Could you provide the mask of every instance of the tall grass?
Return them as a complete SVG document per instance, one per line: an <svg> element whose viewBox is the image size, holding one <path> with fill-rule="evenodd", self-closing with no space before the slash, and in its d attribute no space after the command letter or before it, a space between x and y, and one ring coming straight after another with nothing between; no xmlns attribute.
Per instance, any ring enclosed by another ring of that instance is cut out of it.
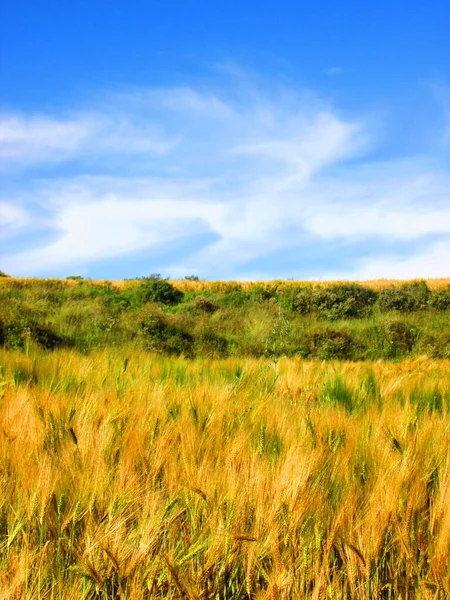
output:
<svg viewBox="0 0 450 600"><path fill-rule="evenodd" d="M189 360L152 355L130 348L95 352L84 356L68 349L45 353L32 346L27 354L0 350L0 598L85 600L182 598L187 599L442 599L450 597L450 362L421 359L397 363L332 363L261 359Z"/></svg>

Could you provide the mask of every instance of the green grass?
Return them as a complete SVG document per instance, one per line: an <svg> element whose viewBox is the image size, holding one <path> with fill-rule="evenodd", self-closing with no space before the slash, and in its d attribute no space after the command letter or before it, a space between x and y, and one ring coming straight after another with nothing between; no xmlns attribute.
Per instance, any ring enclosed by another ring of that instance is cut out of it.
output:
<svg viewBox="0 0 450 600"><path fill-rule="evenodd" d="M0 343L8 348L26 350L32 341L44 348L69 347L85 352L105 347L115 348L129 345L164 354L214 358L233 357L301 357L309 359L373 360L380 359L398 360L415 355L425 355L435 358L450 358L450 310L443 300L450 296L450 292L445 289L430 291L425 284L376 291L353 284L345 284L328 288L278 283L243 288L236 285L225 291L213 283L206 289L170 292L172 285L164 280L129 282L121 288L105 282L42 280L17 280L3 277L0 281ZM383 311L382 293L387 290L390 304L393 297L398 310ZM203 282L184 282L192 286L201 286ZM163 288L152 288L157 284L164 284Z"/></svg>

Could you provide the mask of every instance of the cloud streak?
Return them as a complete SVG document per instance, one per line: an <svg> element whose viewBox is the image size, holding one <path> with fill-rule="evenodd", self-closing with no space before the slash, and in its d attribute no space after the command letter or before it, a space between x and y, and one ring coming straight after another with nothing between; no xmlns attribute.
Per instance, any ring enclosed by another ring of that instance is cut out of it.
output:
<svg viewBox="0 0 450 600"><path fill-rule="evenodd" d="M171 243L186 240L185 254L162 265L173 277L193 272L212 278L247 278L266 257L281 252L287 255L307 247L312 254L323 246L354 245L354 258L339 270L324 263L290 275L310 278L341 275L346 278L448 276L450 227L450 177L439 157L399 157L386 164L371 159L371 148L379 141L367 121L344 118L335 107L309 93L280 89L247 88L239 93L185 88L174 88L105 96L103 108L90 107L65 120L45 115L4 116L0 121L0 155L4 171L23 169L25 184L18 185L15 193L3 199L0 208L5 228L16 240L14 252L2 252L2 268L17 275L51 274L98 265L112 257L148 256ZM44 241L31 248L22 241L45 230ZM258 275L266 278L283 276L282 272L258 266ZM38 165L43 174L37 179L25 176L31 164ZM46 168L58 162L57 174L46 175ZM366 255L359 255L364 242ZM206 238L199 250L198 239Z"/></svg>
<svg viewBox="0 0 450 600"><path fill-rule="evenodd" d="M146 154L164 154L175 144L176 140L163 139L155 127L143 127L129 120L126 115L104 115L94 112L62 119L46 116L0 115L0 165L5 168L15 164L20 165L62 163L75 159L105 155L109 158L113 153Z"/></svg>

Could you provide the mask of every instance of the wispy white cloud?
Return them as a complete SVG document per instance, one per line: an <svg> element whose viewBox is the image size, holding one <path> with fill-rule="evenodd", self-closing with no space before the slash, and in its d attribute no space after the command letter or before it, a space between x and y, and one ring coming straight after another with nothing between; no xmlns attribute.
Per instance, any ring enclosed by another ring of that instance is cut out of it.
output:
<svg viewBox="0 0 450 600"><path fill-rule="evenodd" d="M394 279L437 278L448 276L450 261L450 241L445 240L433 242L418 250L414 250L407 256L394 253L383 253L356 260L354 266L351 270L329 271L325 273L324 278L331 280L343 280L350 279L361 280Z"/></svg>
<svg viewBox="0 0 450 600"><path fill-rule="evenodd" d="M178 186L154 180L129 180L114 178L89 178L47 186L38 199L39 204L49 207L52 215L51 222L57 237L39 248L6 257L6 264L15 272L21 272L22 268L37 270L43 266L47 269L69 265L86 264L90 262L145 250L187 235L195 236L205 225L219 223L222 209L218 203L203 202L195 198L204 186L184 184Z"/></svg>
<svg viewBox="0 0 450 600"><path fill-rule="evenodd" d="M109 155L114 153L149 154L164 154L175 144L176 140L163 138L157 128L136 123L126 115L120 114L103 115L99 113L85 113L64 119L48 116L0 115L0 166L7 167L13 164L25 165L32 164L60 163L73 159L78 159L88 156Z"/></svg>
<svg viewBox="0 0 450 600"><path fill-rule="evenodd" d="M45 242L32 249L3 253L2 267L13 274L47 274L66 268L74 268L115 257L146 254L184 238L194 249L164 265L173 277L194 271L210 277L249 277L250 272L269 277L278 275L251 264L275 252L291 253L300 245L312 249L336 242L352 245L368 244L365 257L355 250L354 264L341 272L347 278L447 275L450 228L450 175L437 157L402 157L383 164L370 158L370 151L376 137L372 124L343 117L333 106L309 93L280 89L263 90L250 87L239 93L183 88L141 91L105 97L102 110L93 106L64 123L50 116L22 117L0 137L6 159L25 166L30 161L53 162L62 154L71 165L70 177L61 165L57 179L40 179L16 190L22 206L15 215L14 200L8 199L5 219L18 230L26 224L28 232L42 227L42 214L49 234ZM399 255L387 254L383 245L389 243L408 245ZM326 264L309 272L310 277L335 276ZM102 158L87 170L83 164L75 169L81 159L94 155ZM114 156L115 176L106 174ZM66 137L57 127L66 127Z"/></svg>
<svg viewBox="0 0 450 600"><path fill-rule="evenodd" d="M12 202L2 201L0 204L0 221L1 225L0 232L0 237L7 237L15 234L26 226L29 221L27 211L17 204L13 204Z"/></svg>
<svg viewBox="0 0 450 600"><path fill-rule="evenodd" d="M450 175L426 164L418 165L416 160L409 161L396 161L390 165L383 163L355 167L351 182L341 171L340 178L330 178L319 183L312 191L315 204L325 200L326 210L313 212L307 216L308 228L314 235L325 240L330 239L345 239L349 241L356 241L370 238L401 241L414 240L424 236L450 234Z"/></svg>
<svg viewBox="0 0 450 600"><path fill-rule="evenodd" d="M0 161L20 161L27 162L39 160L48 160L51 156L74 151L93 134L93 124L85 119L60 120L44 116L22 117L15 115L5 115L0 117Z"/></svg>

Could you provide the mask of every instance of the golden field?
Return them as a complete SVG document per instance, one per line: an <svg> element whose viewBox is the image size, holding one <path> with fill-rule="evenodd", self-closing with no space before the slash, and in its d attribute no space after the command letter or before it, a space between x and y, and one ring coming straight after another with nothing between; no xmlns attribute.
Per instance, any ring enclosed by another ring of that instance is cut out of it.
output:
<svg viewBox="0 0 450 600"><path fill-rule="evenodd" d="M310 285L322 287L326 287L349 282L337 281L307 281L289 280L250 282L207 281L197 281L175 280L171 282L179 289L183 291L191 291L200 292L209 291L223 293L233 289L242 289L247 291L257 287L268 288L275 287L285 289L294 286L303 285ZM378 279L380 280L362 281L356 282L363 286L376 290L380 290L392 286L396 287L404 284L406 280L398 280ZM435 279L426 279L420 281L426 281L427 285L430 290L438 290L447 288L450 284L450 278L439 278ZM116 282L120 285L124 285L120 282Z"/></svg>
<svg viewBox="0 0 450 600"><path fill-rule="evenodd" d="M184 279L180 280L173 279L170 284L184 292L192 292L201 293L205 292L218 293L225 293L236 290L250 291L255 288L285 290L292 286L307 285L326 287L349 282L337 281L310 281L288 280L260 281L211 281L205 280L193 281ZM450 278L436 278L434 279L408 280L394 280L384 279L356 282L360 285L373 289L377 291L389 287L396 287L416 281L425 281L429 289L433 291L447 289L450 285ZM77 280L69 279L65 280L57 279L21 278L0 277L0 289L2 285L9 287L13 285L32 287L44 282L50 289L53 283L58 286L73 286L78 284ZM112 285L118 289L133 288L139 284L136 280L99 280L91 283L96 284Z"/></svg>
<svg viewBox="0 0 450 600"><path fill-rule="evenodd" d="M450 361L421 358L399 362L307 362L299 360L167 358L128 348L101 350L86 355L65 349L47 353L32 346L26 353L1 349L0 411L0 599L53 599L76 600L126 598L132 600L193 599L442 599L450 597Z"/></svg>

